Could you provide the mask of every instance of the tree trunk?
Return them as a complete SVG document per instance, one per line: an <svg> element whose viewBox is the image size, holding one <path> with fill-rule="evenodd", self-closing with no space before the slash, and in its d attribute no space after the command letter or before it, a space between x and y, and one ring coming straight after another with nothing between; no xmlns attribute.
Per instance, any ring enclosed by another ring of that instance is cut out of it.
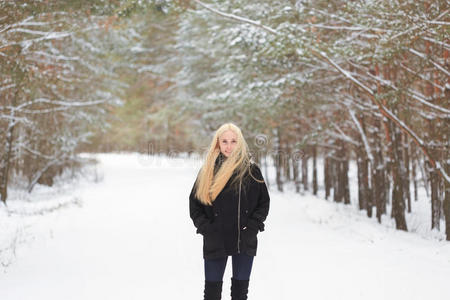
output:
<svg viewBox="0 0 450 300"><path fill-rule="evenodd" d="M277 128L277 139L278 137L277 146L277 152L273 158L275 163L276 175L276 182L278 191L283 192L282 169L283 161L283 154L281 148L281 142L282 144L280 128Z"/></svg>
<svg viewBox="0 0 450 300"><path fill-rule="evenodd" d="M381 223L381 216L386 213L386 196L385 175L385 166L383 156L381 140L379 131L374 134L374 142L375 146L374 151L374 165L372 169L372 181L373 193L372 191L373 198L376 208L376 216L379 223ZM380 120L376 119L374 124L376 128L381 128Z"/></svg>
<svg viewBox="0 0 450 300"><path fill-rule="evenodd" d="M305 154L302 158L302 181L304 190L307 191L308 189L308 159L306 153Z"/></svg>
<svg viewBox="0 0 450 300"><path fill-rule="evenodd" d="M418 161L416 155L413 154L416 153L416 149L412 148L415 149L411 151L412 155L410 156L412 156L411 161L412 159L412 176L414 191L414 200L415 202L418 201L418 194L417 175L417 167Z"/></svg>
<svg viewBox="0 0 450 300"><path fill-rule="evenodd" d="M330 195L331 190L332 186L332 162L330 157L325 157L324 160L324 177L325 195L325 199L329 199L328 198Z"/></svg>
<svg viewBox="0 0 450 300"><path fill-rule="evenodd" d="M370 185L370 181L369 176L370 178L369 168L370 164L369 155L362 147L363 143L362 139L360 139L362 149L363 169L363 176L364 194L366 198L366 203L367 215L371 218L373 214L373 202L371 189ZM366 123L364 118L364 114L361 114L360 118L359 118L361 125L361 127L365 135L367 136Z"/></svg>
<svg viewBox="0 0 450 300"><path fill-rule="evenodd" d="M342 180L344 204L350 204L350 197L349 180L348 176L349 166L349 161L347 157L346 156L344 160L342 163Z"/></svg>
<svg viewBox="0 0 450 300"><path fill-rule="evenodd" d="M8 123L8 127L6 130L6 142L4 146L4 153L2 157L0 157L0 200L6 204L8 193L9 169L10 171L11 161L13 157L12 153L13 147L12 147L14 140L14 131L16 124L15 119L15 115L14 110L11 110L10 119ZM12 107L17 107L17 100L19 93L20 88L16 88L14 95L11 102Z"/></svg>
<svg viewBox="0 0 450 300"><path fill-rule="evenodd" d="M358 189L358 205L360 210L365 210L367 206L366 205L366 199L364 196L363 176L362 165L361 149L360 145L357 149L356 154L357 169Z"/></svg>
<svg viewBox="0 0 450 300"><path fill-rule="evenodd" d="M300 192L300 188L299 171L299 163L297 157L293 157L291 160L292 164L293 174L293 178L295 186L296 193L298 193Z"/></svg>
<svg viewBox="0 0 450 300"><path fill-rule="evenodd" d="M264 170L265 174L264 176L265 182L267 186L268 189L270 186L269 176L268 171L267 154L265 154L264 157Z"/></svg>
<svg viewBox="0 0 450 300"><path fill-rule="evenodd" d="M372 217L372 202L371 191L369 185L369 160L367 151L364 146L364 142L362 137L360 135L359 140L359 144L356 151L357 158L358 174L358 187L359 205L361 210L366 209L368 217ZM360 123L363 134L367 136L364 119L362 113L361 116L358 118Z"/></svg>
<svg viewBox="0 0 450 300"><path fill-rule="evenodd" d="M332 169L333 177L332 175L333 194L333 198L334 202L341 202L342 200L342 195L340 183L340 161L339 161L337 156L337 158L333 158L332 163ZM339 150L338 153L336 154L339 154Z"/></svg>
<svg viewBox="0 0 450 300"><path fill-rule="evenodd" d="M276 178L276 182L278 191L283 192L282 171L281 173L281 159L280 154L278 154L273 157L273 158L275 162Z"/></svg>
<svg viewBox="0 0 450 300"><path fill-rule="evenodd" d="M313 154L313 195L317 195L318 189L317 169L317 147L318 146L314 145L312 150Z"/></svg>
<svg viewBox="0 0 450 300"><path fill-rule="evenodd" d="M445 195L443 208L444 212L446 228L446 240L450 242L450 184L449 182L445 180L444 182L445 188ZM450 174L450 162L447 160L445 163L445 170L447 174ZM448 150L447 153L449 152Z"/></svg>
<svg viewBox="0 0 450 300"><path fill-rule="evenodd" d="M334 166L336 176L334 176L334 202L343 202L346 204L350 204L350 196L348 182L349 184L348 177L348 159L346 156L344 143L342 141L338 141L337 144L339 148L337 152L337 157L335 161Z"/></svg>
<svg viewBox="0 0 450 300"><path fill-rule="evenodd" d="M366 209L368 217L372 217L372 199L371 191L369 185L369 161L365 152L363 148L362 143L357 152L358 158L357 156L358 174L358 186L359 206L360 211Z"/></svg>
<svg viewBox="0 0 450 300"><path fill-rule="evenodd" d="M0 164L1 168L0 169L0 199L6 204L8 193L8 188L9 172L12 156L12 150L13 138L15 125L13 119L11 119L8 126L6 133L6 137L5 150L3 157L1 159Z"/></svg>
<svg viewBox="0 0 450 300"><path fill-rule="evenodd" d="M404 162L402 154L401 143L401 130L390 121L392 136L392 153L393 157L392 168L393 181L392 202L392 215L395 220L397 229L407 231L407 226L405 216L404 185L403 187L404 182L403 177L405 176L404 171Z"/></svg>
<svg viewBox="0 0 450 300"><path fill-rule="evenodd" d="M431 199L431 228L433 229L435 228L439 230L440 229L441 207L441 203L439 195L439 191L440 177L435 168L430 168L430 177Z"/></svg>
<svg viewBox="0 0 450 300"><path fill-rule="evenodd" d="M291 172L290 167L291 169L290 159L292 156L292 152L289 146L287 145L285 145L286 151L283 151L283 167L284 177L286 181L291 181L292 179Z"/></svg>
<svg viewBox="0 0 450 300"><path fill-rule="evenodd" d="M405 194L407 201L407 210L410 214L411 212L411 203L410 182L410 149L407 135L403 135L404 137L404 147L403 145L404 153L405 174L404 179Z"/></svg>

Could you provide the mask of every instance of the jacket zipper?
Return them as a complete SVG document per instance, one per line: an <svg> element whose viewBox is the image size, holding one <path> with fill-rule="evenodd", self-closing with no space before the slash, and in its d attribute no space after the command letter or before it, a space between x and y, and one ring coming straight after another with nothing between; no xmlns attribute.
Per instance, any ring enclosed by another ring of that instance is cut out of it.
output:
<svg viewBox="0 0 450 300"><path fill-rule="evenodd" d="M238 206L238 241L237 241L238 255L240 252L240 211L241 195L241 185L242 181L240 181L239 189Z"/></svg>

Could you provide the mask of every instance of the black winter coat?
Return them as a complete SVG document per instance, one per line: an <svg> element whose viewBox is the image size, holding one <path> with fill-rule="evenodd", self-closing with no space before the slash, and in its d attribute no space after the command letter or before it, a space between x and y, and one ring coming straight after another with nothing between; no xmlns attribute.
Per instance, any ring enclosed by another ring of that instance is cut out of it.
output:
<svg viewBox="0 0 450 300"><path fill-rule="evenodd" d="M244 176L241 187L241 192L239 198L239 180L236 185L231 186L231 182L236 174L234 173L223 189L212 203L212 206L203 205L195 196L195 182L189 198L190 202L190 216L198 233L203 234L203 259L212 259L240 253L245 253L252 256L256 256L258 239L257 241L257 235L259 231L264 231L264 222L268 214L270 199L265 182L261 183L256 181L248 174ZM260 169L257 165L252 163L251 166L251 172L254 177L260 180L264 180ZM215 168L216 172L224 158L221 153L216 161Z"/></svg>

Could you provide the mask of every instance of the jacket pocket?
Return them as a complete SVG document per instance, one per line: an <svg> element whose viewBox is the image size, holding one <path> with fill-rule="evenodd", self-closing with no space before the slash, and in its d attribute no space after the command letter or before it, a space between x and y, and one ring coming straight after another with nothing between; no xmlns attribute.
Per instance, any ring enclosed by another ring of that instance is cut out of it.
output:
<svg viewBox="0 0 450 300"><path fill-rule="evenodd" d="M247 226L245 230L242 230L242 233L244 242L248 248L256 250L258 241L257 238L257 236L258 230L256 230L252 228Z"/></svg>
<svg viewBox="0 0 450 300"><path fill-rule="evenodd" d="M212 254L214 253L222 250L224 245L223 246L223 241L220 233L216 230L217 231L212 231L204 233L203 236L203 250L205 254Z"/></svg>
<svg viewBox="0 0 450 300"><path fill-rule="evenodd" d="M207 222L197 229L197 233L199 233L203 235L213 232L218 231L218 222L216 221L212 221L214 222Z"/></svg>

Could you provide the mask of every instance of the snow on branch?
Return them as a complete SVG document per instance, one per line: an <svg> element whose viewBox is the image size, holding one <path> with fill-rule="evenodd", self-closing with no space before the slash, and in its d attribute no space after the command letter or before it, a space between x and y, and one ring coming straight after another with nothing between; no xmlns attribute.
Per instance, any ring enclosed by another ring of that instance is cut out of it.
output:
<svg viewBox="0 0 450 300"><path fill-rule="evenodd" d="M406 34L410 32L420 28L420 26L419 25L415 25L408 29L393 36L388 39L391 40L392 40L398 37ZM435 22L442 17L447 15L449 11L449 9L448 9L439 15L434 19L430 21L425 21L428 23Z"/></svg>
<svg viewBox="0 0 450 300"><path fill-rule="evenodd" d="M448 50L450 50L450 44L440 41L433 39L429 37L423 36L420 37L425 40L442 46ZM450 23L449 24L450 26Z"/></svg>
<svg viewBox="0 0 450 300"><path fill-rule="evenodd" d="M78 56L74 57L70 57L63 55L55 55L47 53L43 51L35 51L34 53L35 55L39 55L53 59L57 61L61 60L72 61L77 61L81 59Z"/></svg>
<svg viewBox="0 0 450 300"><path fill-rule="evenodd" d="M20 45L23 49L21 50L25 50L27 49L34 44L34 43L39 42L46 40L59 39L67 37L72 35L72 33L70 32L50 32L45 35L38 38L30 39L22 41L7 43L9 44L0 45L0 50L16 45Z"/></svg>
<svg viewBox="0 0 450 300"><path fill-rule="evenodd" d="M55 159L53 158L55 157L44 154L37 150L32 149L28 147L23 144L20 144L21 148L38 157L43 158L48 160Z"/></svg>
<svg viewBox="0 0 450 300"><path fill-rule="evenodd" d="M13 107L10 109L15 110L20 110L27 106L32 105L38 103L43 103L54 104L67 107L80 107L85 106L96 105L104 103L108 101L108 99L97 100L93 101L80 102L80 101L76 102L76 101L72 102L68 101L63 101L51 100L43 98L39 98L24 103L16 107Z"/></svg>
<svg viewBox="0 0 450 300"><path fill-rule="evenodd" d="M348 142L356 146L357 146L360 144L347 135L345 133L336 123L332 122L331 121L331 125L340 133L338 134L328 130L326 132L332 136L339 138Z"/></svg>
<svg viewBox="0 0 450 300"><path fill-rule="evenodd" d="M374 159L372 155L372 152L369 145L368 140L360 124L355 115L355 113L352 109L348 109L349 113L359 132L363 141L367 155L372 164L374 160Z"/></svg>
<svg viewBox="0 0 450 300"><path fill-rule="evenodd" d="M12 116L10 115L0 114L0 119L4 119L9 120L14 123L18 123L20 122L28 124L32 124L31 123L27 118L23 117Z"/></svg>
<svg viewBox="0 0 450 300"><path fill-rule="evenodd" d="M424 99L424 96L420 94L416 91L409 89L405 89L405 92L409 95L414 99L415 99L426 106L447 114L450 114L450 110L447 109L429 102ZM396 91L397 91L401 90L395 86L391 81L383 79L378 76L375 76L367 72L367 75L373 79L374 79L391 88Z"/></svg>
<svg viewBox="0 0 450 300"><path fill-rule="evenodd" d="M428 57L424 54L414 49L410 48L407 50L412 53L419 57L424 58L422 59L428 60L437 68L445 74L450 77L450 72L448 71L443 67L437 63L432 60L431 58L426 58Z"/></svg>
<svg viewBox="0 0 450 300"><path fill-rule="evenodd" d="M17 84L14 83L6 85L0 87L0 92L8 89L14 88L16 85Z"/></svg>
<svg viewBox="0 0 450 300"><path fill-rule="evenodd" d="M446 181L449 182L450 182L450 176L445 172L445 168L442 167L440 163L441 162L436 162L436 169L440 171L440 172L443 176Z"/></svg>
<svg viewBox="0 0 450 300"><path fill-rule="evenodd" d="M419 77L419 78L437 88L442 92L444 92L444 87L427 78L427 77L420 72L417 72L407 67L404 63L400 63L400 67L401 67L407 71L415 76Z"/></svg>
<svg viewBox="0 0 450 300"><path fill-rule="evenodd" d="M324 52L320 51L313 51L313 54L318 55L322 58L326 60L329 64L336 68L339 72L352 81L368 93L373 96L374 95L373 91L358 80L347 71L342 68L336 63L327 56Z"/></svg>
<svg viewBox="0 0 450 300"><path fill-rule="evenodd" d="M327 17L330 17L339 20L348 24L353 24L355 23L351 21L346 19L341 16L340 16L327 12L321 10L316 8L312 8L312 11L316 12L323 15ZM360 24L356 24L357 28L359 28L359 30L366 30L364 31L370 30L380 32L389 32L391 31L383 28L369 27L371 28L369 28ZM344 26L343 28L348 28L346 29L349 30L356 30L354 29L348 29L349 28L355 28L353 27L348 27ZM315 24L310 24L313 25Z"/></svg>
<svg viewBox="0 0 450 300"><path fill-rule="evenodd" d="M450 22L438 21L426 21L426 23L431 24L437 25L441 25L450 26Z"/></svg>
<svg viewBox="0 0 450 300"><path fill-rule="evenodd" d="M341 30L354 31L361 31L366 30L366 28L360 27L342 26L334 26L319 24L309 24L310 27L313 27L327 29L341 31Z"/></svg>
<svg viewBox="0 0 450 300"><path fill-rule="evenodd" d="M250 20L252 19L245 18L232 14L222 12L209 6L198 0L192 0L195 2L206 9L217 14L226 18L227 18L241 22L247 23L252 25L263 29L271 33L278 35L278 31L275 30L270 27L263 25L258 21Z"/></svg>

